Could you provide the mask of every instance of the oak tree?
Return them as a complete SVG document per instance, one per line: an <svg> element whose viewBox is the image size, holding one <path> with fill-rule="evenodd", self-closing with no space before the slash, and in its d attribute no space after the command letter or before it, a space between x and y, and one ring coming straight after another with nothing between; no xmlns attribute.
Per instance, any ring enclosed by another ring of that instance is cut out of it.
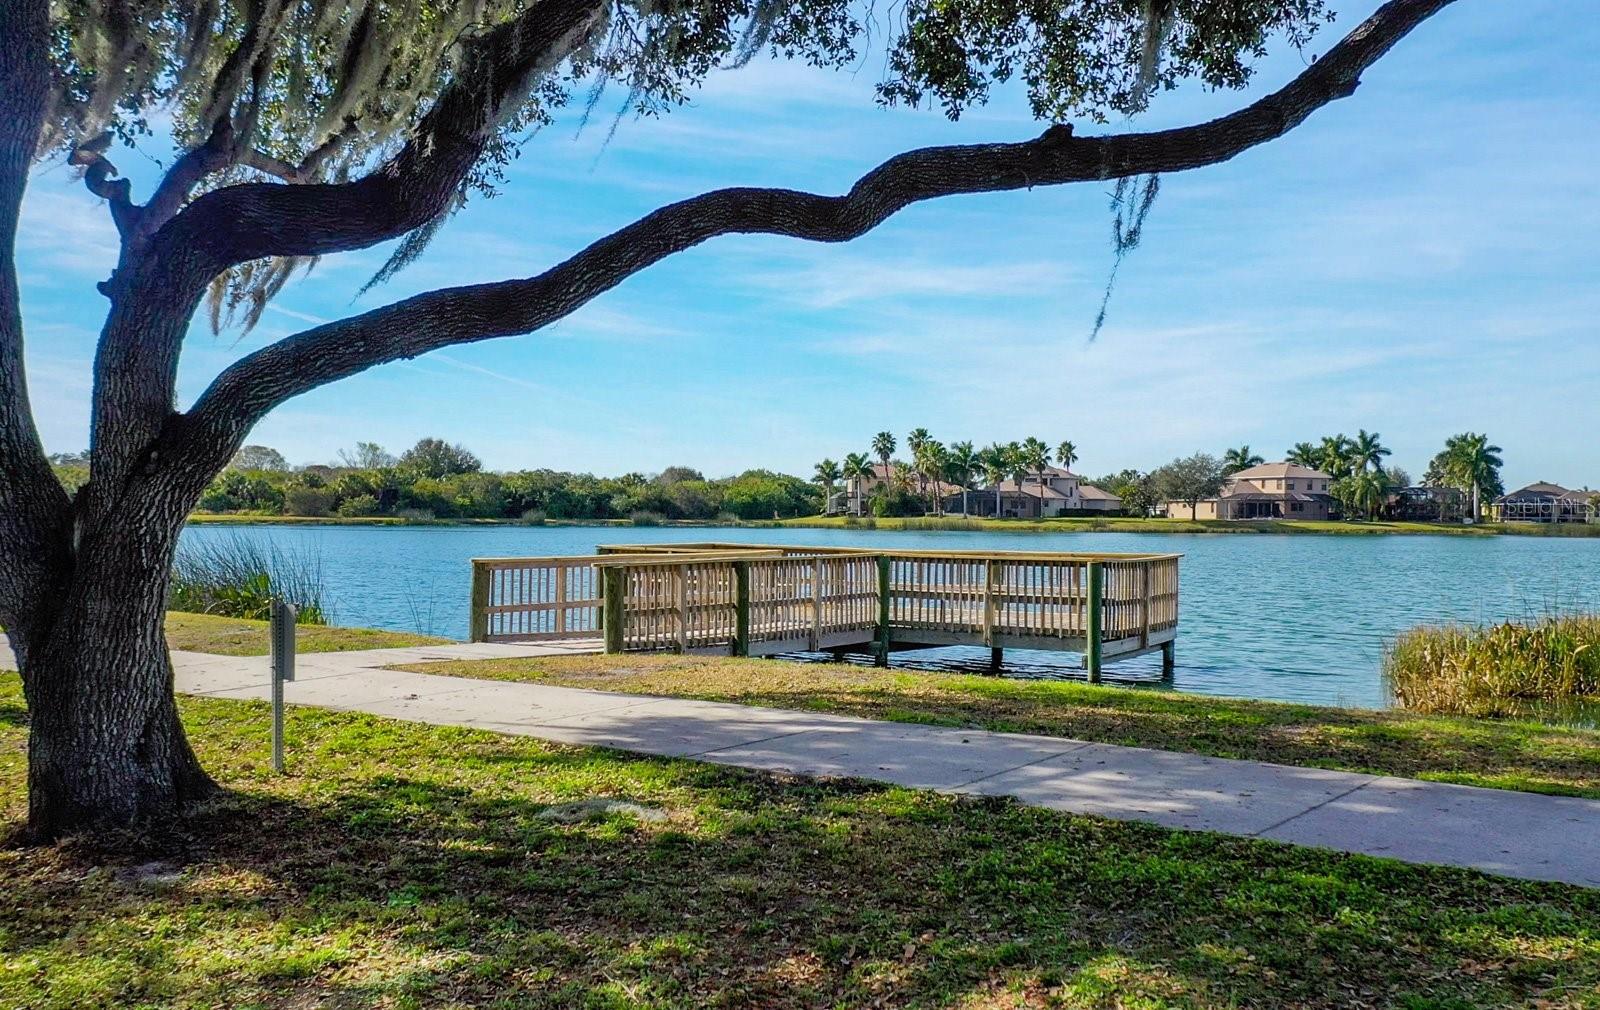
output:
<svg viewBox="0 0 1600 1010"><path fill-rule="evenodd" d="M1240 89L1269 42L1306 48L1331 15L1322 0L912 0L883 9L841 0L5 0L0 5L0 616L20 666L30 718L29 825L39 837L171 814L214 788L182 733L162 624L170 567L184 518L263 416L293 397L374 366L447 346L540 330L665 257L724 234L761 233L834 243L858 237L911 203L960 194L1153 176L1216 164L1287 133L1324 105L1353 93L1364 70L1451 0L1390 0L1285 85L1216 120L1156 132L1079 135L1068 124L1136 113L1183 80ZM954 119L1008 80L1023 88L1044 129L1032 139L909 150L869 169L842 195L747 187L720 189L667 205L528 276L432 291L284 337L227 365L193 403L179 403L175 377L185 335L204 304L213 326L248 325L301 263L400 239L379 281L414 257L455 208L504 182L501 169L569 97L593 106L607 86L645 116L670 110L712 72L765 57L850 68L867 54L883 61L879 101L935 106ZM90 479L70 495L54 475L31 420L14 240L30 168L41 159L67 159L106 207L121 239L116 270L98 286L108 306L92 374ZM152 111L178 148L155 187L137 194L112 161L119 142L152 132Z"/></svg>

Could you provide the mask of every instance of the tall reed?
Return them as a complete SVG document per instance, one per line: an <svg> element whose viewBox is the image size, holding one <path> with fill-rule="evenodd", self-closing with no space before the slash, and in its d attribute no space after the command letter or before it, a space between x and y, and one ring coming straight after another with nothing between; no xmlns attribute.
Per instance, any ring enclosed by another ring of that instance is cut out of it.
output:
<svg viewBox="0 0 1600 1010"><path fill-rule="evenodd" d="M175 610L258 620L269 619L271 599L277 595L298 609L298 623L319 625L328 623L320 557L312 551L289 551L235 534L182 545L175 560L168 608Z"/></svg>
<svg viewBox="0 0 1600 1010"><path fill-rule="evenodd" d="M1600 615L1549 616L1532 623L1505 623L1491 626L1458 624L1418 627L1402 634L1385 649L1382 673L1394 699L1405 708L1421 712L1484 716L1515 716L1537 711L1541 704L1567 702L1600 696Z"/></svg>

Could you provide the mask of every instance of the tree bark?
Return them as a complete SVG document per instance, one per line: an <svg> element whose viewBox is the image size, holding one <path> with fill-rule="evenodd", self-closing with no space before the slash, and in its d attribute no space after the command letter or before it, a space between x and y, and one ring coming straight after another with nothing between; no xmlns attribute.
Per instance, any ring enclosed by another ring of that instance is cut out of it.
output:
<svg viewBox="0 0 1600 1010"><path fill-rule="evenodd" d="M29 831L39 841L82 830L125 826L171 816L214 789L186 739L174 699L173 672L163 626L173 554L187 501L146 498L154 507L139 516L120 515L115 526L84 527L72 571L60 573L65 595L48 632L17 635L20 670L30 714L29 771Z"/></svg>

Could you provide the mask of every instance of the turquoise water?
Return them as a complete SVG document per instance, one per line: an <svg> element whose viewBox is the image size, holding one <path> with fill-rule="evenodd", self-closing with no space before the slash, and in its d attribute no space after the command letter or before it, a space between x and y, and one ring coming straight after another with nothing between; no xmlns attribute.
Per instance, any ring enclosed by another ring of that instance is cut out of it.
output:
<svg viewBox="0 0 1600 1010"><path fill-rule="evenodd" d="M911 548L1181 552L1181 621L1174 686L1180 690L1211 694L1370 707L1385 703L1378 668L1384 641L1412 624L1434 621L1519 618L1575 609L1600 609L1600 540L1515 537L1116 534L1094 533L894 532L807 529L700 529L557 527L189 527L184 539L247 537L319 557L334 623L466 637L471 557L591 554L596 544L706 540ZM1057 654L1007 653L1008 672L1020 676L1069 676ZM987 651L950 649L896 658L952 668L986 668ZM1153 681L1159 679L1159 657L1142 657L1109 667L1109 677Z"/></svg>

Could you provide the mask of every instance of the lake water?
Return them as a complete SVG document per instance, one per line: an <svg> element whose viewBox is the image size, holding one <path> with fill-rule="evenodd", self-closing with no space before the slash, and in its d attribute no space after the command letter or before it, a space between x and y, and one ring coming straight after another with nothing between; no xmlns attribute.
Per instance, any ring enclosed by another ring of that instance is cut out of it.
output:
<svg viewBox="0 0 1600 1010"><path fill-rule="evenodd" d="M1600 539L1448 536L922 532L810 529L523 527L352 527L233 526L187 528L186 542L243 537L318 557L334 623L430 633L459 639L467 637L471 558L587 554L599 543L714 541L939 549L1181 552L1181 618L1174 685L1179 691L1367 707L1385 704L1379 671L1382 646L1389 637L1417 623L1534 617L1556 611L1600 608ZM986 669L987 650L950 649L896 655L896 664ZM1023 676L1070 676L1061 655L1007 651L1007 672ZM1158 680L1158 655L1107 665L1107 679Z"/></svg>

